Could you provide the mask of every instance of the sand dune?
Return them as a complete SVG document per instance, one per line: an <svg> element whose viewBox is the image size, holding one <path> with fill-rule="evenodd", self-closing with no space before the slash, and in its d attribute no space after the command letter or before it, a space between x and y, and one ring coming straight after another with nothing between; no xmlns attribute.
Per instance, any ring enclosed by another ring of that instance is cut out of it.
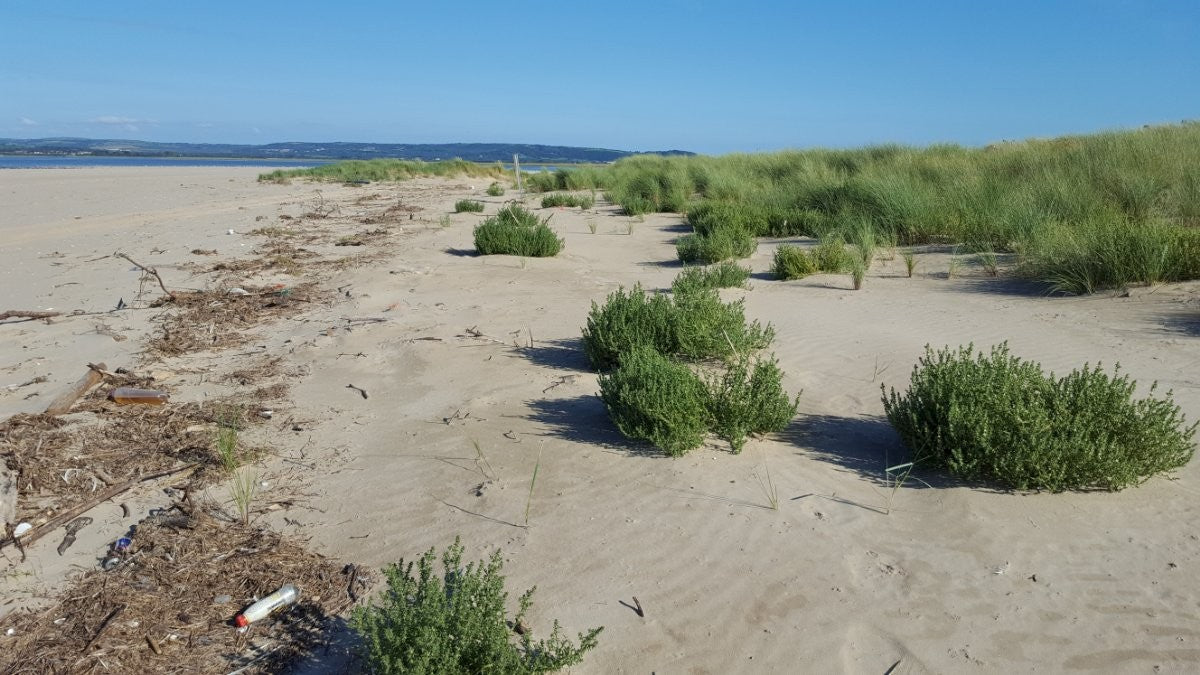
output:
<svg viewBox="0 0 1200 675"><path fill-rule="evenodd" d="M388 186L258 185L248 169L0 171L1 215L0 275L6 308L103 311L136 298L139 274L121 260L92 260L120 248L155 265L177 286L203 288L210 278L190 250L217 249L221 260L248 254L256 244L248 231L303 212L317 190L342 208L320 226L356 231L364 192L422 207L416 220L401 221L375 261L330 268L322 283L337 299L255 333L247 348L167 359L139 355L143 337L156 329L150 309L64 318L52 324L0 324L0 387L48 374L49 382L0 396L0 415L36 410L90 360L174 372L184 401L213 395L226 387L210 377L272 354L283 358L293 401L265 440L280 449L263 467L272 495L302 495L298 508L265 513L264 523L309 537L318 552L376 567L461 537L473 557L502 546L512 592L538 585L531 623L541 631L556 617L571 633L604 624L599 646L575 672L1008 672L1085 670L1191 672L1200 667L1200 540L1192 523L1200 517L1200 471L1194 462L1176 476L1114 494L1013 494L966 486L927 471L891 495L882 470L905 455L882 415L880 384L903 387L924 346L1010 343L1013 351L1060 373L1093 362L1118 363L1139 382L1171 388L1190 420L1200 418L1200 285L1190 284L1079 298L1051 298L967 267L960 278L946 279L946 252L921 254L915 278L905 278L899 259L876 264L861 291L851 291L848 276L823 275L785 284L764 278L775 241L763 241L750 263L756 275L749 290L725 291L726 298L745 298L747 317L774 324L788 390L804 389L798 418L784 434L751 441L738 457L716 442L676 460L624 440L608 420L578 341L590 304L623 284L665 289L678 272L673 246L681 219L666 214L631 220L603 203L592 211L547 210L567 249L554 260L469 256L475 214L455 214L445 228L436 221L464 196L483 200L492 214L505 199L484 196L482 182L426 180ZM37 587L54 587L70 563L86 565L120 523L104 522L60 562L47 542L32 552ZM762 485L768 471L781 500L773 511ZM530 476L540 460L537 483L526 513ZM380 317L384 322L347 324L345 317ZM645 618L625 606L637 596Z"/></svg>

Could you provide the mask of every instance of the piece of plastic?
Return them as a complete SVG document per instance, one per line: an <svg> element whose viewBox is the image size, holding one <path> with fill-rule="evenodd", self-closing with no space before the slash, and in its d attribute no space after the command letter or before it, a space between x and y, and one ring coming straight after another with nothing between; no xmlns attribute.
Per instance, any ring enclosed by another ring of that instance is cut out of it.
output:
<svg viewBox="0 0 1200 675"><path fill-rule="evenodd" d="M170 396L163 391L122 387L118 387L110 392L109 399L119 404L131 404L162 405L168 402Z"/></svg>
<svg viewBox="0 0 1200 675"><path fill-rule="evenodd" d="M235 626L243 627L267 617L276 610L296 602L299 597L298 591L294 585L288 584L271 594L257 601L238 614L234 619Z"/></svg>

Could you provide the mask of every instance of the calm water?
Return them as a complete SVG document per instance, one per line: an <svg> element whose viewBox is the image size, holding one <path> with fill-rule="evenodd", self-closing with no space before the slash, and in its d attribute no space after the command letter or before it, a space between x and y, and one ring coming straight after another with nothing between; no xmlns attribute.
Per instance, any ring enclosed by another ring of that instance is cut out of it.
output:
<svg viewBox="0 0 1200 675"><path fill-rule="evenodd" d="M0 169L112 167L257 167L280 168L303 168L332 163L326 160L228 159L180 158L79 156L0 156Z"/></svg>

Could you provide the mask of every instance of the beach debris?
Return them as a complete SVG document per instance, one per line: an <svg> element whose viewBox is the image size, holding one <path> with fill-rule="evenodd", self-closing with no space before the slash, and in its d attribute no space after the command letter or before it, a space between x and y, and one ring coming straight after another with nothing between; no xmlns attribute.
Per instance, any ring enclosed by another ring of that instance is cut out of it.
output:
<svg viewBox="0 0 1200 675"><path fill-rule="evenodd" d="M108 398L115 403L124 404L164 405L169 399L169 395L164 392L157 390L143 389L127 387L119 387L114 389L109 393Z"/></svg>
<svg viewBox="0 0 1200 675"><path fill-rule="evenodd" d="M622 605L632 610L641 618L645 618L645 613L637 597L633 596L632 598L633 604L629 604L623 600L617 601Z"/></svg>
<svg viewBox="0 0 1200 675"><path fill-rule="evenodd" d="M1008 570L1010 566L1010 561L1005 561L1002 565L991 568L991 572L996 575L1001 575L1005 574Z"/></svg>
<svg viewBox="0 0 1200 675"><path fill-rule="evenodd" d="M125 309L127 306L122 297L120 297L118 302L115 308L115 311L119 311Z"/></svg>
<svg viewBox="0 0 1200 675"><path fill-rule="evenodd" d="M162 290L172 301L176 299L176 295L167 289L161 277L155 268L145 266L135 261L126 254L118 251L113 254L114 257L122 258L128 261L144 272L154 277Z"/></svg>
<svg viewBox="0 0 1200 675"><path fill-rule="evenodd" d="M368 392L364 389L356 386L352 384L348 384L346 388L354 390L360 393L363 399L368 399Z"/></svg>
<svg viewBox="0 0 1200 675"><path fill-rule="evenodd" d="M244 289L239 287L233 287L228 290L227 294L231 295L244 296L250 295L250 293Z"/></svg>
<svg viewBox="0 0 1200 675"><path fill-rule="evenodd" d="M6 529L7 525L16 521L16 508L18 495L17 484L17 473L9 469L5 461L0 461L0 530Z"/></svg>
<svg viewBox="0 0 1200 675"><path fill-rule="evenodd" d="M228 229L227 231L227 235L234 235L235 233L236 232L232 229Z"/></svg>
<svg viewBox="0 0 1200 675"><path fill-rule="evenodd" d="M88 372L70 388L54 399L45 410L45 415L56 416L66 413L81 396L101 382L106 366L102 363L89 364Z"/></svg>
<svg viewBox="0 0 1200 675"><path fill-rule="evenodd" d="M24 387L47 382L49 377L45 376L37 376L27 381L19 384L6 385L5 389L11 392Z"/></svg>
<svg viewBox="0 0 1200 675"><path fill-rule="evenodd" d="M268 410L262 410L258 412L259 416L265 419L271 419L273 415L273 410L266 409Z"/></svg>
<svg viewBox="0 0 1200 675"><path fill-rule="evenodd" d="M55 311L17 310L7 310L0 313L0 322L12 318L18 318L24 321L42 319L46 319L61 315L61 312Z"/></svg>
<svg viewBox="0 0 1200 675"><path fill-rule="evenodd" d="M93 522L92 518L84 516L76 519L72 521L65 526L66 533L62 541L57 548L58 555L62 556L67 549L75 543L77 532Z"/></svg>
<svg viewBox="0 0 1200 675"><path fill-rule="evenodd" d="M13 539L20 538L33 529L33 525L27 522L22 522L15 526L13 530Z"/></svg>
<svg viewBox="0 0 1200 675"><path fill-rule="evenodd" d="M240 628L244 628L250 624L265 618L274 612L297 601L299 597L298 591L294 585L288 584L276 591L254 603L234 617L234 624Z"/></svg>
<svg viewBox="0 0 1200 675"><path fill-rule="evenodd" d="M197 248L190 251L194 255L215 255L219 252L215 249L203 249Z"/></svg>

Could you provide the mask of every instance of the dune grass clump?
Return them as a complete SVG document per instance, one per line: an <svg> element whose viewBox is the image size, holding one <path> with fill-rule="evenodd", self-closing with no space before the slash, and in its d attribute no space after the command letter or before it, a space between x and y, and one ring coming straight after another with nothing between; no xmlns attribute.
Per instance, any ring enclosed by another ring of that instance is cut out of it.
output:
<svg viewBox="0 0 1200 675"><path fill-rule="evenodd" d="M702 289L737 288L744 287L751 271L730 261L726 261L714 265L701 267L689 267L679 274L672 283L672 290L676 295Z"/></svg>
<svg viewBox="0 0 1200 675"><path fill-rule="evenodd" d="M501 196L505 194L505 187L499 182L492 182L486 190L486 194L489 196Z"/></svg>
<svg viewBox="0 0 1200 675"><path fill-rule="evenodd" d="M482 202L474 200L464 199L455 203L455 213L468 212L482 212L484 209L484 205Z"/></svg>
<svg viewBox="0 0 1200 675"><path fill-rule="evenodd" d="M853 256L846 247L846 243L842 236L837 234L828 234L822 237L818 246L813 249L810 254L816 267L820 272L836 274L841 273L849 269Z"/></svg>
<svg viewBox="0 0 1200 675"><path fill-rule="evenodd" d="M1005 344L993 348L989 354L974 354L973 346L935 351L929 348L912 371L909 389L903 395L884 389L883 402L887 417L917 461L942 467L964 479L991 481L1019 490L1118 490L1187 464L1194 452L1196 424L1188 426L1170 393L1157 399L1151 385L1148 398L1134 399L1136 384L1117 368L1112 375L1088 365L1061 378L1045 374L1039 364L1013 357Z"/></svg>
<svg viewBox="0 0 1200 675"><path fill-rule="evenodd" d="M813 256L800 247L784 244L778 247L775 252L771 269L771 273L777 280L792 280L802 278L817 272L818 268Z"/></svg>
<svg viewBox="0 0 1200 675"><path fill-rule="evenodd" d="M552 257L562 250L564 243L548 225L549 217L542 219L517 204L512 204L500 210L497 215L488 218L474 229L474 240L477 251L482 255L505 254L526 257Z"/></svg>
<svg viewBox="0 0 1200 675"><path fill-rule="evenodd" d="M517 614L510 621L506 617L506 593L502 554L498 550L485 562L462 564L463 547L458 539L442 554L442 574L434 573L435 552L432 548L416 562L416 575L412 561L406 565L403 560L384 569L388 587L376 605L356 607L349 622L361 639L361 650L371 672L390 674L497 673L529 674L554 672L581 662L584 655L596 646L602 627L578 635L578 645L565 636L556 620L547 639L534 641L524 622L535 588L527 591L519 597Z"/></svg>
<svg viewBox="0 0 1200 675"><path fill-rule="evenodd" d="M678 259L686 264L712 264L732 259L748 258L757 248L757 242L750 233L741 229L729 227L717 229L705 234L689 234L682 237L676 243Z"/></svg>
<svg viewBox="0 0 1200 675"><path fill-rule="evenodd" d="M687 367L648 347L637 347L623 355L619 368L599 376L600 395L615 425L627 437L647 441L672 456L680 456L702 444L708 429L707 393L701 379Z"/></svg>
<svg viewBox="0 0 1200 675"><path fill-rule="evenodd" d="M715 289L695 288L674 297L648 293L638 285L631 290L619 289L610 294L603 306L593 302L583 333L583 348L594 369L602 372L617 367L623 356L640 347L649 348L663 355L693 360L721 360L740 352L750 352L767 347L774 339L774 328L745 320L743 302L724 303Z"/></svg>
<svg viewBox="0 0 1200 675"><path fill-rule="evenodd" d="M699 236L728 227L755 236L840 236L869 267L873 245L966 244L977 250L1013 255L1017 273L1069 293L1200 278L1200 259L1193 254L1200 216L1200 180L1195 157L1200 157L1200 121L1131 130L996 144L977 149L944 144L918 148L887 144L850 150L816 150L686 157L634 156L589 171L585 182L604 186L610 199L632 214L660 211L684 212ZM573 170L555 178L555 189L576 189ZM693 258L701 252L700 242L689 240L683 244Z"/></svg>
<svg viewBox="0 0 1200 675"><path fill-rule="evenodd" d="M584 210L591 209L594 205L594 198L590 195L579 195L563 193L554 193L543 197L541 203L543 208L562 207L578 207Z"/></svg>

